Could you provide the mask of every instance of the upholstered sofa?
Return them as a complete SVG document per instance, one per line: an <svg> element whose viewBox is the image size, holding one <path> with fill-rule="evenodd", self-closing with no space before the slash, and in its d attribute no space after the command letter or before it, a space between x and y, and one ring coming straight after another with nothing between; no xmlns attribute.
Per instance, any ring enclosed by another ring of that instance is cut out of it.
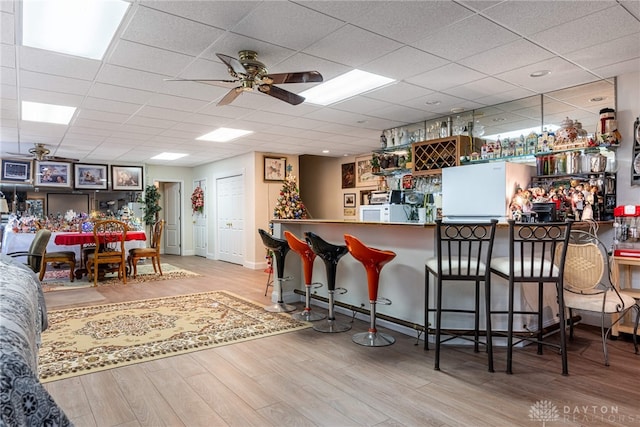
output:
<svg viewBox="0 0 640 427"><path fill-rule="evenodd" d="M68 426L72 425L66 416L39 381L37 370L38 347L41 333L47 326L47 317L44 297L38 277L18 260L0 254L0 426Z"/></svg>

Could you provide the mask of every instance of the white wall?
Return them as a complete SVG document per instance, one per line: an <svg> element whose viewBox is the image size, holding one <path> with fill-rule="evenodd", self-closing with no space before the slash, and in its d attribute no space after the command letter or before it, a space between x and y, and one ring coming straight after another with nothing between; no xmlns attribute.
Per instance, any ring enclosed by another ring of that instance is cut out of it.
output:
<svg viewBox="0 0 640 427"><path fill-rule="evenodd" d="M621 146L617 150L617 161L618 165L617 184L617 205L640 205L640 185L631 186L632 151L634 142L633 131L633 124L635 120L640 114L640 72L634 72L617 77L617 118L619 130L622 136Z"/></svg>

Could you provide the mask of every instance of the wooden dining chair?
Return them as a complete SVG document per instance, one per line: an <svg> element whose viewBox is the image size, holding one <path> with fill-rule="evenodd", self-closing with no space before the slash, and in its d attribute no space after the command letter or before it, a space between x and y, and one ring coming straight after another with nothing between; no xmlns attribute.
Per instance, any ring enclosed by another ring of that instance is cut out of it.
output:
<svg viewBox="0 0 640 427"><path fill-rule="evenodd" d="M87 268L90 280L93 278L94 286L97 286L97 282L101 272L112 271L118 271L118 279L121 279L126 284L126 256L125 247L126 233L128 229L127 225L123 222L114 220L95 221L93 232L95 244L95 249L93 253L88 254L87 264Z"/></svg>
<svg viewBox="0 0 640 427"><path fill-rule="evenodd" d="M143 258L150 258L152 262L155 273L159 273L162 277L162 272L160 260L161 239L165 222L164 220L160 220L153 225L151 246L146 248L133 248L129 250L129 254L127 260L130 269L133 273L133 278L136 278L137 274L137 265L139 260Z"/></svg>

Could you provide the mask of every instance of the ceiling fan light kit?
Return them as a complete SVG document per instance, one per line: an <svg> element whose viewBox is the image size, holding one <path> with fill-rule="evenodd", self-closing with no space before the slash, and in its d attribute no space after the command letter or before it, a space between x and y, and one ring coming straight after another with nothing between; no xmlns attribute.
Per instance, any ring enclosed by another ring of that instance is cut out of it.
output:
<svg viewBox="0 0 640 427"><path fill-rule="evenodd" d="M273 85L276 84L323 82L323 76L317 71L309 71L269 74L265 65L257 59L257 52L250 50L240 50L238 54L239 59L220 53L215 54L227 67L228 73L235 80L221 79L166 79L166 81L185 81L206 82L239 83L239 86L232 89L217 103L218 106L227 105L234 101L241 93L251 91L255 88L260 92L293 105L297 105L304 102L305 98L299 95Z"/></svg>

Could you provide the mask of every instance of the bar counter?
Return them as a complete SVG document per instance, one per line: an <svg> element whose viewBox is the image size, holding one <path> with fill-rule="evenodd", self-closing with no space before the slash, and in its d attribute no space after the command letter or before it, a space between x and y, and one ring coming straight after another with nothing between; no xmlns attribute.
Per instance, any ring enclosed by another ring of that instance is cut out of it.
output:
<svg viewBox="0 0 640 427"><path fill-rule="evenodd" d="M304 237L304 232L311 231L330 243L344 245L344 234L352 234L364 242L367 246L394 251L397 256L382 268L378 297L391 299L392 305L377 304L377 312L415 325L424 326L424 304L425 262L427 258L434 256L435 242L435 224L401 223L388 223L330 220L272 220L275 237L284 238L284 231L288 230L300 238ZM341 295L336 293L335 300L358 307L369 308L366 273L362 264L347 254L340 261L337 268L336 288L345 288L348 292ZM300 301L301 297L293 292L293 288L304 292L304 282L301 262L297 254L291 252L286 256L285 277L291 276L293 280L283 283L284 301ZM545 287L545 308L544 327L557 323L557 305L554 286L548 283ZM492 276L492 308L506 310L508 289L507 282ZM515 298L516 310L535 307L537 303L536 286L527 286L522 293L517 287ZM443 328L470 328L473 323L473 316L446 312L443 316ZM493 251L494 256L508 256L508 224L498 224ZM453 297L467 301L469 309L473 307L474 295L473 286L459 285L457 293L450 291L444 294L443 307ZM313 290L316 295L327 297L326 278L324 262L316 257L313 272L313 281L323 283L323 287ZM415 337L416 331L408 327L382 320L378 324ZM494 329L506 330L506 316L497 316L493 319ZM517 315L515 325L534 324L535 319L519 319ZM352 316L352 311L336 307L337 312ZM368 316L358 314L359 319L368 321ZM312 299L312 304L324 306ZM429 300L434 301L432 294Z"/></svg>

